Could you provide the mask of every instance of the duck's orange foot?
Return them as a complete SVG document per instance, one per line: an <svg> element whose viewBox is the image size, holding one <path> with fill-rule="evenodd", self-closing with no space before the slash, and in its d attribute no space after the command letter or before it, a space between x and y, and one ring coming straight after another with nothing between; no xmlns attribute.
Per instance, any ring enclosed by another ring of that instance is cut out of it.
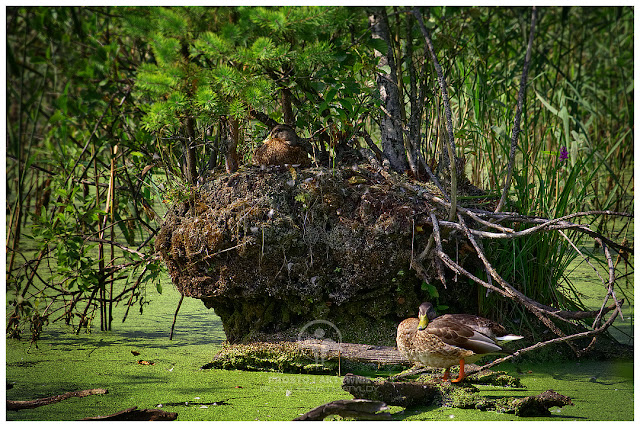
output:
<svg viewBox="0 0 640 427"><path fill-rule="evenodd" d="M456 383L460 382L465 378L464 367L465 364L464 359L461 359L460 362L460 368L458 377L454 380L450 381L453 383Z"/></svg>
<svg viewBox="0 0 640 427"><path fill-rule="evenodd" d="M460 374L456 379L450 381L453 383L457 383L463 381L464 377L465 378L464 374Z"/></svg>

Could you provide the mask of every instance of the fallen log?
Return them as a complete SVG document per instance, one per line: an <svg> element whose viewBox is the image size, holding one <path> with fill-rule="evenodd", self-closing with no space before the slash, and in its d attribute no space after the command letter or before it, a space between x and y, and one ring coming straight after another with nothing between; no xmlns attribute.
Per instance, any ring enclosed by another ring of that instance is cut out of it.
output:
<svg viewBox="0 0 640 427"><path fill-rule="evenodd" d="M484 411L494 411L514 414L521 417L542 416L550 415L549 408L556 406L561 407L573 404L569 397L557 393L552 390L548 390L538 395L521 398L506 397L494 399L480 396L477 388L470 383L515 386L522 387L518 379L509 376L504 373L485 370L469 376L465 382L460 384L443 383L439 379L423 381L399 382L373 380L362 376L347 374L344 378L342 388L358 399L369 399L384 402L388 405L410 407L436 405L443 405L464 409L476 409Z"/></svg>
<svg viewBox="0 0 640 427"><path fill-rule="evenodd" d="M338 400L321 405L294 419L293 421L320 421L331 415L338 415L344 418L354 418L360 420L391 420L391 415L386 412L379 412L389 409L385 402L362 399L355 399L353 400Z"/></svg>
<svg viewBox="0 0 640 427"><path fill-rule="evenodd" d="M561 407L568 405L572 406L574 405L569 397L560 394L550 389L536 396L530 396L513 401L514 410L516 415L524 417L548 415L550 414L549 408L556 406Z"/></svg>
<svg viewBox="0 0 640 427"><path fill-rule="evenodd" d="M362 344L342 343L326 340L309 339L297 341L257 342L246 344L238 344L226 345L216 354L211 362L204 365L201 369L236 369L270 371L294 373L320 373L324 374L344 372L359 364L368 364L374 369L383 367L398 366L408 366L412 364L400 354L395 347L366 345Z"/></svg>
<svg viewBox="0 0 640 427"><path fill-rule="evenodd" d="M135 406L110 415L94 417L89 417L81 419L80 421L172 421L177 419L178 414L173 412L167 412L157 409L144 409L140 410Z"/></svg>
<svg viewBox="0 0 640 427"><path fill-rule="evenodd" d="M381 382L372 380L362 376L352 374L348 374L344 376L342 388L357 399L369 399L382 401L390 405L408 407L429 405L442 398L439 387L433 384L418 382L393 382L385 381Z"/></svg>
<svg viewBox="0 0 640 427"><path fill-rule="evenodd" d="M59 395L36 399L34 400L24 401L6 400L7 410L13 410L15 411L25 409L30 409L45 405L47 405L65 400L72 397L85 397L91 395L102 394L106 394L109 392L105 389L98 388L96 389L92 389L69 392Z"/></svg>
<svg viewBox="0 0 640 427"><path fill-rule="evenodd" d="M326 340L309 339L296 342L301 351L307 355L313 357L320 357L326 360L334 360L343 359L355 362L366 363L374 363L380 365L409 365L413 364L401 354L398 351L396 347L348 343L340 343Z"/></svg>

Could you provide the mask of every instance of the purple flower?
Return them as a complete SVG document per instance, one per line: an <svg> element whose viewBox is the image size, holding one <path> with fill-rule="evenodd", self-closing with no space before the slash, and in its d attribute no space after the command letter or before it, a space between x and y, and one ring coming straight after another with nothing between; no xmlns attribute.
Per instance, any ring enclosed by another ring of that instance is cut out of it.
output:
<svg viewBox="0 0 640 427"><path fill-rule="evenodd" d="M568 152L566 146L562 146L560 152L560 154L559 161L562 162L568 159Z"/></svg>

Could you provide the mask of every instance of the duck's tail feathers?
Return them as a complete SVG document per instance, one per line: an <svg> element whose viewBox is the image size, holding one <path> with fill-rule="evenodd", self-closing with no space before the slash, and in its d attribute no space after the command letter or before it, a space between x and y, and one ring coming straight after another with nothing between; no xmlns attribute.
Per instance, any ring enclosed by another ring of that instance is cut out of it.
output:
<svg viewBox="0 0 640 427"><path fill-rule="evenodd" d="M511 341L518 340L523 338L523 336L509 334L504 336L498 337L496 337L496 340L506 342Z"/></svg>

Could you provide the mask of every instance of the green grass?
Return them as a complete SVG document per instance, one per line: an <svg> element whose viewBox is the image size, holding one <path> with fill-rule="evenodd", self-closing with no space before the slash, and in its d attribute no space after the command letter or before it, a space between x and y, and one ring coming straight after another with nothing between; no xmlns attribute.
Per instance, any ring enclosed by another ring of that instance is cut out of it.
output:
<svg viewBox="0 0 640 427"><path fill-rule="evenodd" d="M334 400L352 398L340 388L342 378L333 376L214 370L201 370L201 366L210 361L225 340L220 319L197 300L186 298L181 308L172 342L167 339L179 294L166 282L162 296L147 290L151 302L142 314L130 313L127 322L114 321L114 331L73 334L67 327L56 325L46 328L38 347L30 346L28 340L6 340L7 380L15 386L6 392L7 399L26 400L89 388L106 388L110 392L105 395L71 399L58 403L33 409L7 413L7 420L71 420L114 413L133 406L140 408L154 408L161 403L164 410L178 413L178 420L289 420L321 404ZM488 396L528 396L552 389L573 399L575 406L564 408L538 420L633 420L633 362L588 361L529 365L504 363L500 368L520 377L527 388L520 390L481 387L481 394ZM392 407L393 419L426 420L517 420L513 415L438 407L428 407L403 410L399 407ZM138 360L151 361L154 365L138 365ZM120 319L124 308L118 306L116 319ZM135 357L130 351L137 351L141 354Z"/></svg>

